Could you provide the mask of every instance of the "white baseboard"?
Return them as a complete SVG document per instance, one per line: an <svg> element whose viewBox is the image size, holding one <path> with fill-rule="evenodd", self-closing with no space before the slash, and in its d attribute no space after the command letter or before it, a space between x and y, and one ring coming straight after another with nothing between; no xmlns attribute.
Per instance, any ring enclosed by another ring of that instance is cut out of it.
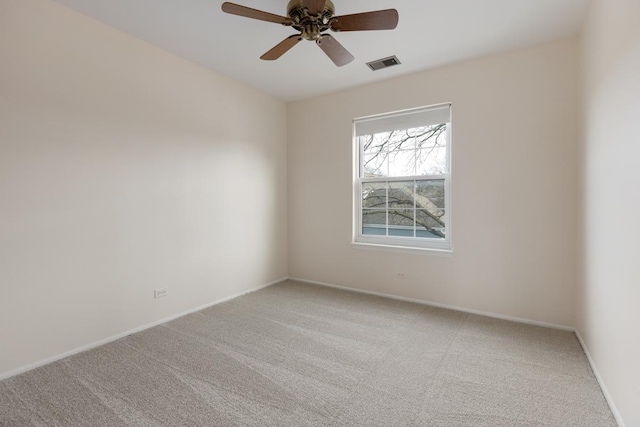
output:
<svg viewBox="0 0 640 427"><path fill-rule="evenodd" d="M272 282L220 299L214 301L190 310L173 315L162 319L118 334L74 349L7 372L0 373L0 380L4 380L31 370L57 361L76 354L98 347L117 340L138 332L163 324L178 318L210 307L265 288L281 282L287 280L287 278L282 278Z"/></svg>
<svg viewBox="0 0 640 427"><path fill-rule="evenodd" d="M611 395L606 387L602 377L599 372L591 355L578 329L576 327L575 333L588 359L590 365L599 384L605 398L619 427L625 427L625 424L621 415L617 408Z"/></svg>
<svg viewBox="0 0 640 427"><path fill-rule="evenodd" d="M403 297L395 295L376 292L355 288L348 287L326 283L290 277L289 280L339 289L347 291L382 297L397 300L415 303L435 307L473 314L521 323L574 332L576 328L568 326L544 322L523 318L515 317L489 312L470 309L462 307L438 303L425 300L416 299Z"/></svg>

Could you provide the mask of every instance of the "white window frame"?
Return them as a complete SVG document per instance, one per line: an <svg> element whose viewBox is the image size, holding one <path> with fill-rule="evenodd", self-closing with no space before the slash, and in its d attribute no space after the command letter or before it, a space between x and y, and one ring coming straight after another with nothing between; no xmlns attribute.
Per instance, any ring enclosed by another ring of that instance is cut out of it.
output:
<svg viewBox="0 0 640 427"><path fill-rule="evenodd" d="M451 145L452 127L451 123L452 109L450 103L436 105L360 118L353 120L353 155L354 163L353 208L353 231L352 242L354 246L369 249L376 249L415 253L424 253L449 254L453 252L452 244L451 201ZM361 177L363 169L363 154L356 131L357 124L367 121L386 120L408 116L443 108L449 108L449 120L447 124L446 159L447 173L434 175L429 175L377 178L369 178ZM362 235L362 183L377 182L418 181L423 180L444 180L445 200L445 209L444 220L446 229L445 238L406 237L396 236Z"/></svg>

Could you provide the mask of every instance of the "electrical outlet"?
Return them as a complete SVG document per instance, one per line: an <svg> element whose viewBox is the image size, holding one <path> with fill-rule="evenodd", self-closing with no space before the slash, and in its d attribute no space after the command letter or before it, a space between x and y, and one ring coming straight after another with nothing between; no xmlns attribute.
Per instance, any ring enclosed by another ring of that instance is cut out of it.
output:
<svg viewBox="0 0 640 427"><path fill-rule="evenodd" d="M154 290L154 298L159 298L168 296L168 288L161 288L163 289L158 289Z"/></svg>
<svg viewBox="0 0 640 427"><path fill-rule="evenodd" d="M396 278L399 279L405 279L405 274L403 272L399 272L396 274Z"/></svg>

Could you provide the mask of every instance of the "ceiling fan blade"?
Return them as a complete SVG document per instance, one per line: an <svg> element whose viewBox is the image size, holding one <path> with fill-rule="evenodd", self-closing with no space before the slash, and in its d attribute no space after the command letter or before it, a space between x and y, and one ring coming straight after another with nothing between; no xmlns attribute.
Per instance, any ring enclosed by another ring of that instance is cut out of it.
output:
<svg viewBox="0 0 640 427"><path fill-rule="evenodd" d="M227 13L244 17L286 25L291 25L291 21L289 18L254 9L244 6L228 2L224 2L222 5L222 10Z"/></svg>
<svg viewBox="0 0 640 427"><path fill-rule="evenodd" d="M275 60L279 58L294 46L302 39L300 35L292 35L285 39L270 50L261 56L260 59L265 60Z"/></svg>
<svg viewBox="0 0 640 427"><path fill-rule="evenodd" d="M331 22L330 28L335 31L352 31L375 30L386 30L396 28L399 18L397 10L393 9L382 10L348 15L334 17Z"/></svg>
<svg viewBox="0 0 640 427"><path fill-rule="evenodd" d="M340 67L345 65L353 61L354 57L334 38L328 34L322 34L318 40L316 40L317 45L320 47L335 64L336 66Z"/></svg>
<svg viewBox="0 0 640 427"><path fill-rule="evenodd" d="M309 15L315 16L322 12L324 9L326 2L326 0L303 0L303 5L307 8Z"/></svg>

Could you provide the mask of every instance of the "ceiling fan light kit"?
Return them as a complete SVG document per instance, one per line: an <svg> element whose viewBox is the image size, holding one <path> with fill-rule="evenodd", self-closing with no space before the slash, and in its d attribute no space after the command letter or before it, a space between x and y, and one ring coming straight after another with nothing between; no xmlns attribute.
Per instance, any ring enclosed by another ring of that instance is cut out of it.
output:
<svg viewBox="0 0 640 427"><path fill-rule="evenodd" d="M335 8L332 0L291 0L288 4L286 17L258 10L228 2L222 3L222 10L227 13L292 27L301 33L287 37L259 58L266 60L276 60L302 40L315 41L322 51L339 67L350 63L354 58L334 37L324 32L330 30L335 32L346 31L387 30L396 28L398 21L398 13L396 9L391 9L340 16L335 16Z"/></svg>

